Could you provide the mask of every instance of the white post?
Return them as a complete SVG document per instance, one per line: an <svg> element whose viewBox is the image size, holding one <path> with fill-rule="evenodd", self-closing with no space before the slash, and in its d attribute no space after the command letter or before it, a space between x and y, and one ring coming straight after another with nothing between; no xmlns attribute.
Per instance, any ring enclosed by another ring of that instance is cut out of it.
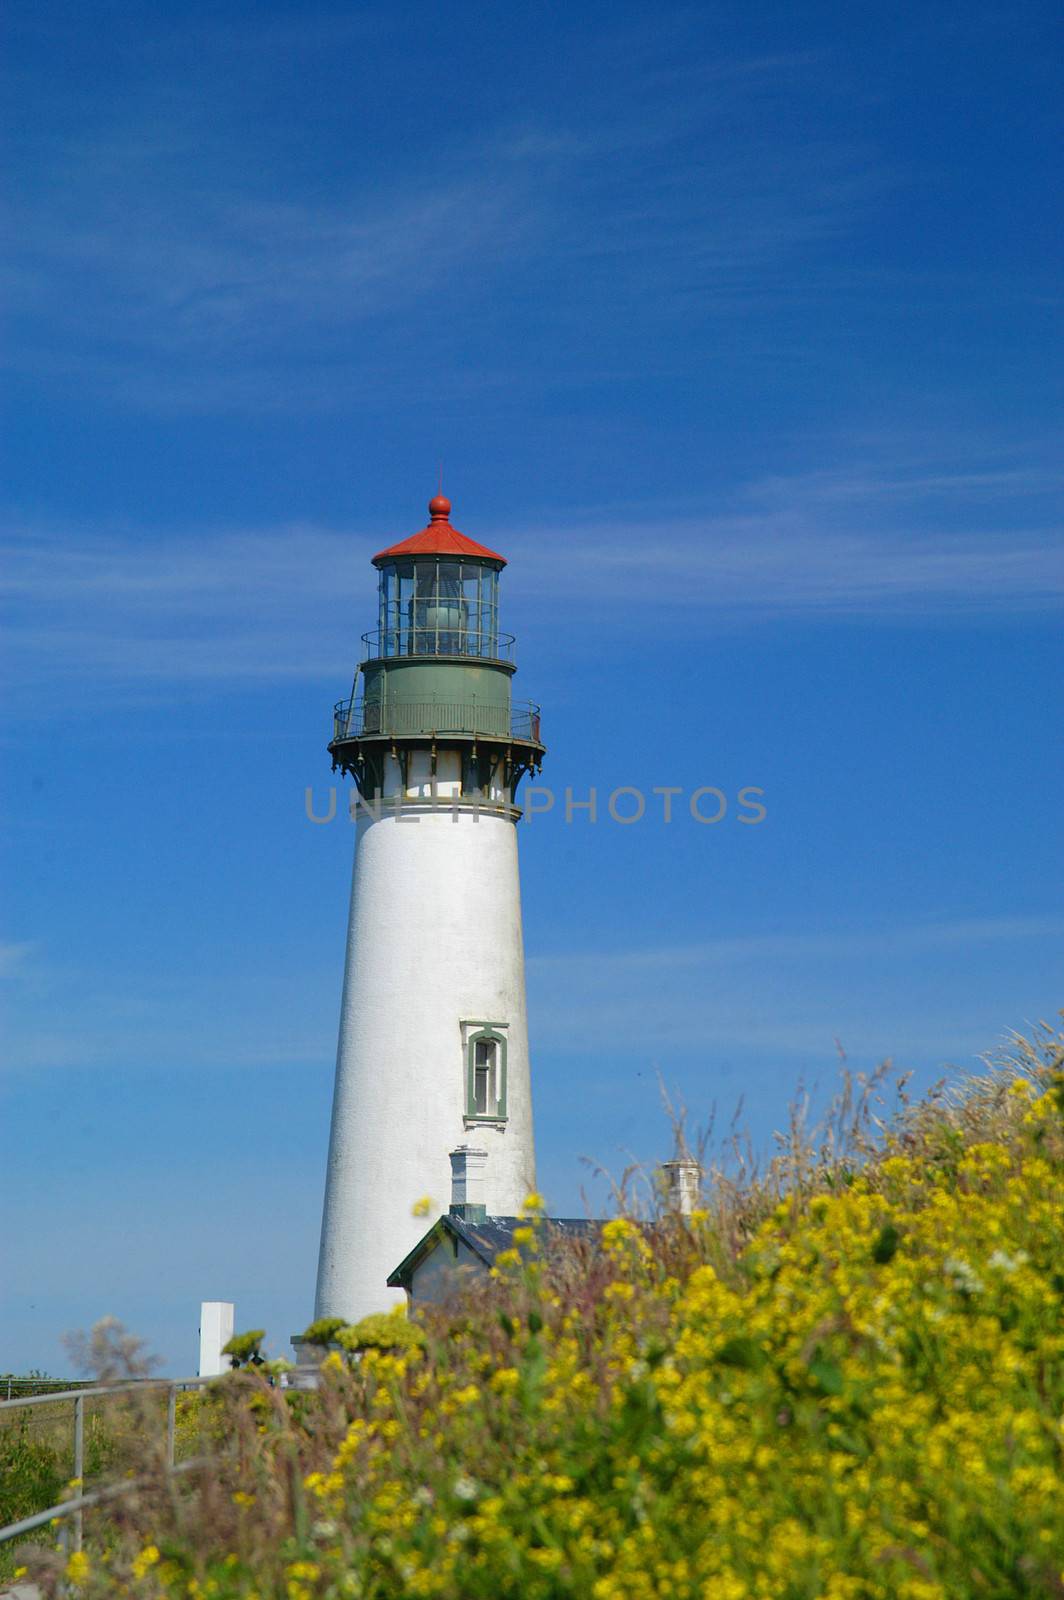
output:
<svg viewBox="0 0 1064 1600"><path fill-rule="evenodd" d="M233 1302L201 1302L199 1337L199 1377L217 1376L231 1369L231 1358L222 1353L224 1345L233 1337L235 1329L235 1307Z"/></svg>
<svg viewBox="0 0 1064 1600"><path fill-rule="evenodd" d="M85 1495L84 1475L84 1395L78 1395L74 1403L74 1478L77 1484L77 1497L81 1499ZM83 1546L83 1512L79 1509L73 1516L73 1547L75 1551L81 1551Z"/></svg>

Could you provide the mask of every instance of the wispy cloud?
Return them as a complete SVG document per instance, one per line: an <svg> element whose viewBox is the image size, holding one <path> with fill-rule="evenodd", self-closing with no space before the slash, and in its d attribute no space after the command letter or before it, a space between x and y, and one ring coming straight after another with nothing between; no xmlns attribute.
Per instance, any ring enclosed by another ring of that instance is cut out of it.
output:
<svg viewBox="0 0 1064 1600"><path fill-rule="evenodd" d="M528 968L533 1023L540 1046L580 1055L585 1037L622 1054L654 1060L671 1074L699 1075L699 1053L759 1052L790 1062L800 1056L821 1066L832 1061L837 1040L860 1063L888 1055L925 1063L974 1057L1001 1042L1002 1016L982 1000L982 990L993 994L1006 959L1024 964L1028 982L1014 985L1015 992L1054 994L1064 947L1064 917L1048 915L952 919L891 927L801 928L770 935L738 936L661 946L565 951L530 958ZM1014 1018L1017 1027L1040 1020L1034 1015ZM934 976L930 983L924 969L930 961Z"/></svg>
<svg viewBox="0 0 1064 1600"><path fill-rule="evenodd" d="M214 195L186 213L156 194L157 213L115 202L111 214L67 218L61 230L49 214L28 221L21 231L27 283L67 328L103 337L113 332L119 296L122 301L122 345L153 354L200 354L257 346L260 355L277 346L278 339L352 323L409 304L430 293L477 256L501 262L529 230L519 183L503 188L490 178L437 186L410 184L390 194L332 204L249 201L234 194ZM86 292L71 301L62 291L76 280Z"/></svg>
<svg viewBox="0 0 1064 1600"><path fill-rule="evenodd" d="M614 323L638 304L684 321L732 311L737 300L794 295L794 261L823 240L847 232L883 181L867 150L818 138L782 137L773 117L749 118L749 100L786 83L796 94L814 92L825 63L807 53L709 61L684 69L681 40L660 59L661 27L646 34L636 57L630 35L597 40L596 72L574 118L548 100L490 124L456 118L422 144L392 140L393 160L381 161L375 129L331 119L330 136L346 140L343 150L316 146L301 184L284 181L290 158L261 93L243 106L265 49L288 51L283 41L257 38L249 75L234 72L231 32L203 30L204 72L197 97L168 75L167 52L181 42L159 33L148 77L91 105L75 128L61 116L40 115L21 129L19 154L28 180L15 192L6 285L15 321L6 359L36 381L87 381L115 397L162 410L345 405L397 380L406 384L427 337L445 343L462 307L480 319L502 292L514 318L522 304L548 305L561 326L599 317L606 283ZM327 53L337 42L308 16L301 50ZM485 370L465 324L459 366ZM49 85L34 82L23 92L48 106ZM743 137L731 136L737 110Z"/></svg>
<svg viewBox="0 0 1064 1600"><path fill-rule="evenodd" d="M966 534L835 531L815 528L796 516L709 519L629 527L622 536L582 528L567 540L566 576L572 597L595 595L598 605L641 597L645 613L678 608L745 623L757 617L942 615L946 613L1007 613L1059 607L1064 601L1064 549L1055 530L1029 530L1019 536L979 531ZM554 590L557 580L547 557L532 551L524 580L532 593ZM665 568L684 575L674 594L664 595L654 579Z"/></svg>
<svg viewBox="0 0 1064 1600"><path fill-rule="evenodd" d="M1048 988L1049 953L1064 949L1064 916L1046 915L947 919L888 927L792 928L779 933L598 950L555 948L526 962L536 1050L558 1056L593 1054L602 1061L620 1055L696 1082L709 1061L748 1051L762 1060L832 1067L837 1038L857 1062L889 1054L925 1062L970 1059L1000 1042L1003 1023L997 984L1007 959L1030 969L1032 989ZM261 1070L316 1061L327 1070L335 1045L336 969L301 966L294 950L280 949L247 970L184 972L176 979L156 970L135 985L115 983L113 970L55 965L38 947L13 945L3 1055L10 1072L64 1069L204 1072L215 1068ZM922 982L918 972L931 958L934 982ZM1015 1016L1017 1027L1039 1019Z"/></svg>
<svg viewBox="0 0 1064 1600"><path fill-rule="evenodd" d="M973 469L964 457L899 456L890 466L852 442L844 466L764 477L735 487L703 513L684 507L670 515L619 507L573 519L565 532L565 582L615 604L638 596L642 607L693 607L743 623L769 616L907 616L1056 609L1064 602L1064 540L1061 536L1060 497L1064 476L1040 454ZM527 586L551 588L557 572L556 541L522 529L514 534ZM683 582L666 592L658 576L665 569L683 574Z"/></svg>
<svg viewBox="0 0 1064 1600"><path fill-rule="evenodd" d="M11 978L19 976L35 947L31 942L15 943L0 943L0 979Z"/></svg>
<svg viewBox="0 0 1064 1600"><path fill-rule="evenodd" d="M528 958L528 970L545 975L583 970L607 982L624 979L627 974L702 968L795 959L814 961L841 956L866 958L914 955L920 952L1030 940L1064 940L1064 916L1046 916L969 918L911 924L879 929L861 927L827 931L804 929L785 933L731 937L685 944L589 953L582 950Z"/></svg>
<svg viewBox="0 0 1064 1600"><path fill-rule="evenodd" d="M602 632L631 629L635 608L643 622L660 607L683 611L688 636L703 627L748 626L770 618L1005 616L1059 608L1064 601L1064 540L1043 515L1055 477L1042 465L1007 465L973 472L962 463L884 472L864 467L777 477L733 489L718 512L546 515L539 527L492 528L492 540L515 559L508 585L510 612L525 627L543 628L546 598L551 619L591 607ZM361 593L366 626L372 621L367 564L382 534L298 524L257 529L141 530L15 523L0 545L8 610L7 655L21 697L63 682L69 695L156 694L169 685L212 687L298 678L345 680L359 652L347 601ZM661 571L683 573L683 582L663 591Z"/></svg>
<svg viewBox="0 0 1064 1600"><path fill-rule="evenodd" d="M114 967L71 963L38 946L10 946L19 953L9 975L0 1036L0 1057L8 1074L69 1068L83 1069L200 1072L214 1068L255 1070L330 1059L335 1048L336 972L299 967L295 950L272 951L257 965L220 972L215 964L171 977L163 969L140 975L138 982L116 981Z"/></svg>

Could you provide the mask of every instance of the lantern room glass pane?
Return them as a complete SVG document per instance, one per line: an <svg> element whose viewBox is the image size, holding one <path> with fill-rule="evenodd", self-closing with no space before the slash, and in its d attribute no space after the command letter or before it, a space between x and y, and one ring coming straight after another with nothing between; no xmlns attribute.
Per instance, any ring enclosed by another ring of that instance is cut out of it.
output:
<svg viewBox="0 0 1064 1600"><path fill-rule="evenodd" d="M436 568L436 587L430 605L430 615L435 631L435 653L447 655L459 654L463 652L465 630L463 601L461 591L461 568L459 563L441 561Z"/></svg>

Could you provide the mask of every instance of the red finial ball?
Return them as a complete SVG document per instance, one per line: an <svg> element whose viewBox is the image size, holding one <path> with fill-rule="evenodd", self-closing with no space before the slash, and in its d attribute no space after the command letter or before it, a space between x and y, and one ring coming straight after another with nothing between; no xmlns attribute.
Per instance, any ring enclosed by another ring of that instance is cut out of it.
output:
<svg viewBox="0 0 1064 1600"><path fill-rule="evenodd" d="M432 521L447 521L451 511L451 502L441 494L431 498L428 507Z"/></svg>

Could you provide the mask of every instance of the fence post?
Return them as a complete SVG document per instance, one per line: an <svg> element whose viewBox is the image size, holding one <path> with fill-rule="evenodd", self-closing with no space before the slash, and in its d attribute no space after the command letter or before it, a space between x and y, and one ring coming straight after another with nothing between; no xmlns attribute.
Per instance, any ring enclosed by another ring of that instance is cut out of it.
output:
<svg viewBox="0 0 1064 1600"><path fill-rule="evenodd" d="M78 1537L78 1530L72 1527L70 1519L63 1519L58 1530L58 1547L60 1552L64 1570L57 1589L57 1594L61 1597L70 1597L73 1589L66 1579L66 1569L68 1565L72 1547L72 1535L76 1541ZM76 1542L74 1548L80 1549L80 1542Z"/></svg>
<svg viewBox="0 0 1064 1600"><path fill-rule="evenodd" d="M173 1468L175 1461L176 1427L176 1407L177 1391L176 1386L171 1385L168 1392L167 1425L166 1458L168 1468Z"/></svg>
<svg viewBox="0 0 1064 1600"><path fill-rule="evenodd" d="M74 1402L74 1477L77 1481L77 1498L82 1498L84 1494L84 1395L78 1395ZM80 1509L73 1514L74 1551L82 1550L83 1530L83 1513Z"/></svg>

